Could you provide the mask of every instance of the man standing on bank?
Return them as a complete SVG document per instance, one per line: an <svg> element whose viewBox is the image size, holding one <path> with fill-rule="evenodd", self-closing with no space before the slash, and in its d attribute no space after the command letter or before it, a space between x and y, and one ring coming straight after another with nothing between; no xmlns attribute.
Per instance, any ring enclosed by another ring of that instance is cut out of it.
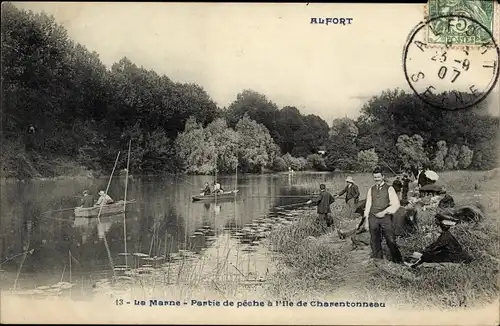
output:
<svg viewBox="0 0 500 326"><path fill-rule="evenodd" d="M333 226L333 231L337 226L337 233L339 230L339 224L337 220L331 213L331 205L335 200L334 196L326 190L325 184L320 184L320 193L315 200L310 200L306 203L309 204L314 203L317 207L317 212L320 219L325 221L327 227Z"/></svg>
<svg viewBox="0 0 500 326"><path fill-rule="evenodd" d="M344 193L346 194L345 201L346 199L347 211L347 218L351 218L355 210L358 203L360 194L358 186L355 184L353 179L350 175L345 180L347 184L345 188L334 197L339 197L343 195Z"/></svg>
<svg viewBox="0 0 500 326"><path fill-rule="evenodd" d="M373 172L375 184L368 191L366 199L366 204L364 212L365 222L365 227L370 231L372 255L372 258L383 259L382 244L382 234L385 239L391 255L391 260L396 263L403 263L401 254L397 245L392 223L392 215L399 209L400 205L399 199L393 187L388 185L384 181L384 177L380 168L376 168Z"/></svg>

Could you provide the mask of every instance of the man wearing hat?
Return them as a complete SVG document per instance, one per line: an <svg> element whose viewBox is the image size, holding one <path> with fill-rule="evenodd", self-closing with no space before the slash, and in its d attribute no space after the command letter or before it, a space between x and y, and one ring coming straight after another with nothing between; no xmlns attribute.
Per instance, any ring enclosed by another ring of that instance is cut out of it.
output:
<svg viewBox="0 0 500 326"><path fill-rule="evenodd" d="M84 208L89 208L93 206L93 196L89 194L87 190L84 190L83 195L83 197L81 201L81 207Z"/></svg>
<svg viewBox="0 0 500 326"><path fill-rule="evenodd" d="M100 191L99 192L99 196L100 196L95 206L99 206L102 204L106 205L107 204L111 204L114 202L113 199L102 190Z"/></svg>
<svg viewBox="0 0 500 326"><path fill-rule="evenodd" d="M423 263L436 263L441 262L464 263L468 263L473 259L465 252L460 244L454 236L449 232L450 227L457 224L458 220L450 216L441 214L436 214L435 219L436 224L440 227L442 232L436 241L428 246L422 253L414 252L411 258L417 261L409 262L405 262L405 265L412 267L416 267Z"/></svg>
<svg viewBox="0 0 500 326"><path fill-rule="evenodd" d="M321 222L326 222L326 227L333 227L333 230L337 229L339 232L339 224L337 218L332 215L331 207L330 206L334 203L335 199L331 193L326 190L326 184L320 184L320 193L317 198L313 200L310 200L306 203L309 204L314 203L317 207L317 212Z"/></svg>
<svg viewBox="0 0 500 326"><path fill-rule="evenodd" d="M360 194L358 186L355 184L353 179L350 175L345 180L347 184L345 188L340 192L336 195L336 197L340 197L341 196L345 193L346 194L345 201L346 199L347 211L347 218L351 218L351 217L355 210L358 203Z"/></svg>

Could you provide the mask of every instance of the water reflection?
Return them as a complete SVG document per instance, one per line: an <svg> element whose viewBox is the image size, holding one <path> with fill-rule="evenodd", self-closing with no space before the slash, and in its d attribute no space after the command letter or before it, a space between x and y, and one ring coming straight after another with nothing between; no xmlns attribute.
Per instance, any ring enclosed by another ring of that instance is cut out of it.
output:
<svg viewBox="0 0 500 326"><path fill-rule="evenodd" d="M107 241L113 264L119 266L131 262L151 265L151 261L142 259L147 257L164 260L175 259L175 253L189 251L200 253L212 244L221 234L229 232L239 243L257 245L260 238L265 235L272 223L286 223L287 219L283 213L274 213L274 217L267 216L271 207L297 204L306 201L307 197L277 198L278 195L299 195L305 192L294 188L294 184L306 181L324 182L324 175L283 175L244 175L237 178L239 193L237 200L221 202L192 202L191 196L198 193L203 184L212 181L210 176L171 177L137 177L129 181L127 199L136 199L135 203L127 206L125 214L101 217L100 222L95 218L75 218L70 208L78 205L82 190L87 189L93 194L107 186L108 179L68 179L6 183L2 185L0 220L1 233L0 250L0 262L30 248L34 249L33 255L15 257L0 267L6 271L16 273L22 261L22 275L28 278L38 276L59 278L70 265L73 274L106 271L110 271L110 262L104 240ZM123 199L125 184L123 178L117 178L111 185L108 193L116 200ZM221 176L220 181L225 189L233 189L236 181L232 176ZM126 241L128 253L144 254L148 257L124 256Z"/></svg>

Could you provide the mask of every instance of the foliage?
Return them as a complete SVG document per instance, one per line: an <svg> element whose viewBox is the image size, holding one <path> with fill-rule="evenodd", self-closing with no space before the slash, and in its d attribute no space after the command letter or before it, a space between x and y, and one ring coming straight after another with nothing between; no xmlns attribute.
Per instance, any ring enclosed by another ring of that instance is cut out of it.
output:
<svg viewBox="0 0 500 326"><path fill-rule="evenodd" d="M498 153L499 118L489 114L486 101L481 102L473 107L458 114L452 111L442 110L430 107L413 94L408 94L400 89L385 91L378 95L371 98L361 109L361 115L356 122L359 129L358 142L360 149L375 147L380 159L396 169L403 163L394 151L398 136L419 134L423 139L423 146L426 153L435 153L433 146L437 140L442 140L448 144L467 145L474 153L473 159L470 166L476 169L490 169L496 166ZM456 100L456 96L452 94L444 94L451 102ZM462 94L465 98L469 94Z"/></svg>
<svg viewBox="0 0 500 326"><path fill-rule="evenodd" d="M307 169L308 165L308 161L305 158L301 157L297 157L299 158L294 157L288 153L282 156L282 157L287 167L289 167L295 171L301 171Z"/></svg>
<svg viewBox="0 0 500 326"><path fill-rule="evenodd" d="M288 166L284 159L283 158L278 156L278 157L275 158L272 168L274 171L281 172L288 170Z"/></svg>
<svg viewBox="0 0 500 326"><path fill-rule="evenodd" d="M246 113L243 118L239 120L235 129L239 136L239 161L243 171L246 172L261 172L264 167L270 167L279 153L279 148L273 141L268 131L264 126L249 118L249 117Z"/></svg>
<svg viewBox="0 0 500 326"><path fill-rule="evenodd" d="M410 168L412 166L422 166L428 164L428 159L424 149L424 140L420 135L416 134L411 137L407 135L403 135L399 136L396 145L398 151L403 162L403 166L406 168Z"/></svg>
<svg viewBox="0 0 500 326"><path fill-rule="evenodd" d="M225 113L228 123L231 127L235 127L239 120L243 118L245 114L257 122L265 126L274 141L279 147L282 153L291 153L291 155L298 157L316 153L327 140L329 128L327 123L322 119L315 115L302 115L296 107L286 106L279 110L276 104L271 101L264 95L252 90L245 90L238 94L236 99L228 108Z"/></svg>
<svg viewBox="0 0 500 326"><path fill-rule="evenodd" d="M458 167L461 169L465 169L469 167L471 165L473 156L473 152L470 148L465 145L462 145L458 159Z"/></svg>
<svg viewBox="0 0 500 326"><path fill-rule="evenodd" d="M445 166L445 164L444 160L447 155L448 151L446 141L438 141L437 144L437 149L434 157L431 163L432 163L432 168L438 171L443 170Z"/></svg>
<svg viewBox="0 0 500 326"><path fill-rule="evenodd" d="M188 117L193 116L205 126L219 116L219 109L200 85L174 83L169 78L135 65L128 58L123 58L109 69L101 62L97 53L88 51L85 47L70 40L65 29L50 16L17 9L12 3L5 3L2 8L2 106L2 132L6 143L22 141L27 151L27 159L32 161L42 152L48 161L61 157L76 159L77 163L93 169L111 169L118 151L126 152L128 144L132 138L131 169L142 171L174 171L178 169L175 154L174 140L183 129ZM35 127L35 134L26 134L30 123ZM124 166L127 155L121 155L120 165Z"/></svg>
<svg viewBox="0 0 500 326"><path fill-rule="evenodd" d="M329 170L333 170L337 169L342 170L351 170L355 168L357 163L357 148L354 136L344 136L339 135L330 137L327 147L326 160L326 164Z"/></svg>
<svg viewBox="0 0 500 326"><path fill-rule="evenodd" d="M377 167L378 165L378 156L374 148L362 151L358 153L357 157L359 165L364 173L365 172L371 171Z"/></svg>
<svg viewBox="0 0 500 326"><path fill-rule="evenodd" d="M311 154L307 156L308 166L309 167L314 170L319 171L326 171L327 169L327 167L324 159L321 155L317 154Z"/></svg>
<svg viewBox="0 0 500 326"><path fill-rule="evenodd" d="M190 118L186 124L185 131L178 136L176 140L176 150L179 161L182 162L181 168L188 173L196 173L205 174L214 172L215 168L215 149L205 137L205 133L201 124L197 123L195 118Z"/></svg>
<svg viewBox="0 0 500 326"><path fill-rule="evenodd" d="M212 174L217 171L221 173L232 173L238 165L243 172L261 172L264 167L272 168L279 153L279 149L264 126L245 115L236 125L236 130L229 127L224 119L218 118L204 128L201 124L197 123L194 117L189 119L186 125L185 131L178 135L176 142L177 159L183 163L182 169L188 173Z"/></svg>
<svg viewBox="0 0 500 326"><path fill-rule="evenodd" d="M457 146L459 145L453 144L448 151L448 154L445 159L445 164L446 168L452 170L457 168L458 166L458 157L460 152L460 148Z"/></svg>
<svg viewBox="0 0 500 326"><path fill-rule="evenodd" d="M331 130L330 128L330 136L342 136L357 137L359 132L358 128L353 120L346 117L343 118L333 119Z"/></svg>
<svg viewBox="0 0 500 326"><path fill-rule="evenodd" d="M361 115L355 120L346 117L335 119L331 127L317 115L304 115L294 106L279 107L265 95L252 90L243 90L227 108L220 109L200 85L178 83L165 76L137 65L125 57L108 68L101 62L98 54L71 40L62 26L51 16L18 9L11 2L2 6L2 75L1 122L2 143L9 148L21 146L24 154L22 161L34 165L37 160L46 164L73 161L75 165L94 170L111 170L118 151L125 153L132 140L130 169L139 172L186 171L190 173L212 173L216 167L222 171L233 170L238 162L245 172L259 172L264 168L283 169L279 155L288 153L292 158L287 164L303 169L353 170L358 169L358 153L374 148L379 160L393 169L424 162L431 158L435 169L455 169L459 168L488 169L497 167L499 139L499 118L488 113L486 100L460 113L431 108L413 94L397 89L384 91L368 100L361 108ZM16 175L16 165L20 175L39 175L30 169L24 170L15 162L3 174ZM190 134L185 125L191 117L199 124ZM19 156L10 151L3 161L17 162ZM320 149L327 151L324 165L316 155ZM457 95L442 94L450 103L457 100ZM120 155L119 165L124 166L128 155ZM30 124L36 129L34 133L27 133Z"/></svg>

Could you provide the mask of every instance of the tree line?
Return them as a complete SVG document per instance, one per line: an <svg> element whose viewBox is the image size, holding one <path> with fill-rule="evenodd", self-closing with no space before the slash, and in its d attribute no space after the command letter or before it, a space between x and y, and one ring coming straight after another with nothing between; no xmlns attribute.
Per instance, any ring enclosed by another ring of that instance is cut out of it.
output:
<svg viewBox="0 0 500 326"><path fill-rule="evenodd" d="M496 166L499 118L486 114L485 102L459 114L430 108L415 96L397 89L385 91L369 100L361 109L361 115L355 120L347 118L334 119L331 126L317 115L304 115L294 106L279 107L264 95L252 90L243 90L229 106L220 108L200 85L175 82L168 77L134 64L126 56L108 68L101 62L98 54L71 40L66 31L52 16L19 9L7 2L2 9L2 176L33 176L37 174L51 176L63 173L61 167L81 166L96 171L110 171L118 151L125 151L132 139L131 169L140 173L196 173L233 172L237 165L242 172L282 171L291 168L295 170L366 170L381 162L395 170L414 164L426 163L440 169L472 168L489 169ZM121 155L120 166L125 166L126 155Z"/></svg>

